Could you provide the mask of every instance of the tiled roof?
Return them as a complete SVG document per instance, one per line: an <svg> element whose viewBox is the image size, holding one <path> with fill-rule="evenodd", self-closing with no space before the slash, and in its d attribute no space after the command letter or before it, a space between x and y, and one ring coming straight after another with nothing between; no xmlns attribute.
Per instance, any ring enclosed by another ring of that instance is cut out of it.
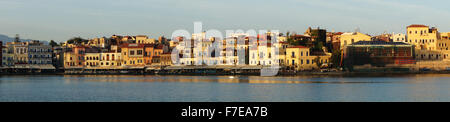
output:
<svg viewBox="0 0 450 122"><path fill-rule="evenodd" d="M394 42L378 41L361 41L357 42L350 45L409 45L409 44L401 42Z"/></svg>
<svg viewBox="0 0 450 122"><path fill-rule="evenodd" d="M146 45L142 44L128 43L127 43L125 43L120 46L123 48L142 48Z"/></svg>
<svg viewBox="0 0 450 122"><path fill-rule="evenodd" d="M291 46L289 47L287 48L307 48L309 47L301 46Z"/></svg>
<svg viewBox="0 0 450 122"><path fill-rule="evenodd" d="M406 28L415 27L427 27L428 29L428 26L424 25L414 24L409 26Z"/></svg>

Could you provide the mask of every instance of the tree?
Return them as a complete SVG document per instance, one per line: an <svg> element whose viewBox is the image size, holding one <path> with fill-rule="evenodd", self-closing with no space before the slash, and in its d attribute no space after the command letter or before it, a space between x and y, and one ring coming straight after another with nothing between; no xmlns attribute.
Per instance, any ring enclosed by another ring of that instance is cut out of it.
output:
<svg viewBox="0 0 450 122"><path fill-rule="evenodd" d="M323 63L323 62L320 61L320 57L318 55L317 57L313 59L313 60L319 69L320 69Z"/></svg>
<svg viewBox="0 0 450 122"><path fill-rule="evenodd" d="M313 42L314 46L312 47L312 51L315 52L323 52L323 42L319 41L315 41Z"/></svg>
<svg viewBox="0 0 450 122"><path fill-rule="evenodd" d="M333 50L332 53L331 62L333 63L333 67L337 68L340 67L341 61L341 50L337 49L338 50Z"/></svg>
<svg viewBox="0 0 450 122"><path fill-rule="evenodd" d="M51 47L59 46L58 43L57 43L53 40L52 39L49 43L49 45L53 46Z"/></svg>
<svg viewBox="0 0 450 122"><path fill-rule="evenodd" d="M67 41L67 43L72 44L79 44L86 43L89 41L80 37L75 37L70 39Z"/></svg>

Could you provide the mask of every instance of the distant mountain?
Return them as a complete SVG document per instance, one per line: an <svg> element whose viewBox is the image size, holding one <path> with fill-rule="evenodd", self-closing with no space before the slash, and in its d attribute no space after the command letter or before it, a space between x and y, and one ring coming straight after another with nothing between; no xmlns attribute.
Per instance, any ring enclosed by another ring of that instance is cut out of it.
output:
<svg viewBox="0 0 450 122"><path fill-rule="evenodd" d="M1 34L0 35L0 41L2 41L4 45L5 44L8 42L12 42L16 39L13 37L9 37L5 35ZM31 39L19 39L23 42L33 40ZM41 41L41 40L39 41L45 43L43 44L48 44L48 41Z"/></svg>

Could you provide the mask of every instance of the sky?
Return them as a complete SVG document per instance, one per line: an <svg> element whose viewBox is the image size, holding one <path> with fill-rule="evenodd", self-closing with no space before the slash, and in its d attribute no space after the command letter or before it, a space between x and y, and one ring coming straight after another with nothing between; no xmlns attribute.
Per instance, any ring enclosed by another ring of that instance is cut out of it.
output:
<svg viewBox="0 0 450 122"><path fill-rule="evenodd" d="M411 24L423 24L436 27L442 32L450 32L450 9L448 0L336 0L248 0L0 0L0 33L12 37L19 33L22 38L41 40L53 40L61 42L74 37L92 38L99 37L109 37L114 34L121 35L147 35L154 39L160 36L170 37L175 30L184 29L193 33L193 23L199 21L203 22L203 30L215 29L223 31L241 29L246 31L250 29L259 30L278 30L283 33L288 31L302 33L309 27L318 28L318 27L337 32L350 32L358 28L361 32L373 35L384 33L405 33L406 27Z"/></svg>

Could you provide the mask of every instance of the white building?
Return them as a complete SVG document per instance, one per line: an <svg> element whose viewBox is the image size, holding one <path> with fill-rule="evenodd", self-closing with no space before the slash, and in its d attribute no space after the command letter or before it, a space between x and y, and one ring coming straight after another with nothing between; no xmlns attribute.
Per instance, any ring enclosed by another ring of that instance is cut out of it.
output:
<svg viewBox="0 0 450 122"><path fill-rule="evenodd" d="M393 42L403 42L408 43L407 39L405 34L399 33L397 34L393 34L392 38Z"/></svg>

